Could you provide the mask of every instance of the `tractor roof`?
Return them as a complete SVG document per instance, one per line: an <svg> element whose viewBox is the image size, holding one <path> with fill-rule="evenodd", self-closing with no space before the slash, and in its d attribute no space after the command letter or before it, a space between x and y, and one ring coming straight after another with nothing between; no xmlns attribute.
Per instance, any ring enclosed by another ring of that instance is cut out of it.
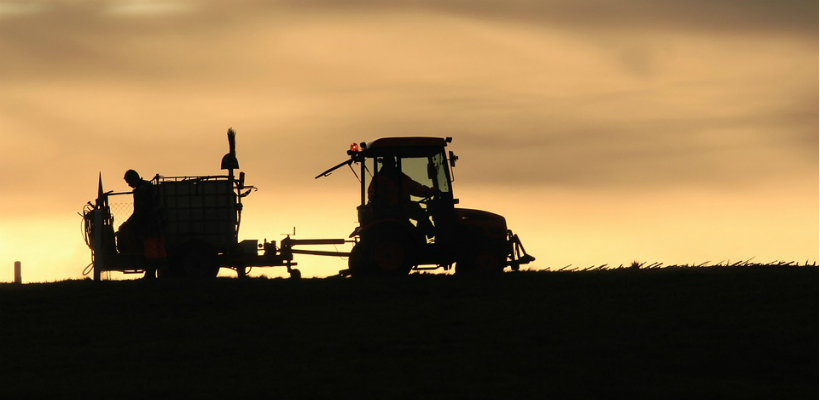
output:
<svg viewBox="0 0 820 400"><path fill-rule="evenodd" d="M431 153L438 152L447 145L447 140L443 138L427 137L391 137L387 138L380 138L368 143L367 144L363 154L367 156L378 156L389 153Z"/></svg>

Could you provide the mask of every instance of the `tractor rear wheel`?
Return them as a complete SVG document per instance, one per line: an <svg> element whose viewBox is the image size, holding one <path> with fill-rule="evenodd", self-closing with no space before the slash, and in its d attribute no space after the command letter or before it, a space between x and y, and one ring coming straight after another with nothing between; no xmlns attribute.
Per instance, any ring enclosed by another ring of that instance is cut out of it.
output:
<svg viewBox="0 0 820 400"><path fill-rule="evenodd" d="M354 245L352 249L348 260L348 264L349 270L352 276L358 276L366 274L368 268L365 261L364 255L363 245L361 241Z"/></svg>
<svg viewBox="0 0 820 400"><path fill-rule="evenodd" d="M406 241L396 235L387 235L387 237L382 237L377 240L372 250L373 265L380 274L391 275L405 275L409 272L411 267L410 260L410 253Z"/></svg>
<svg viewBox="0 0 820 400"><path fill-rule="evenodd" d="M395 232L388 231L370 235L362 239L352 250L349 263L353 275L397 276L406 275L411 271L413 265L412 260L412 245L405 235Z"/></svg>

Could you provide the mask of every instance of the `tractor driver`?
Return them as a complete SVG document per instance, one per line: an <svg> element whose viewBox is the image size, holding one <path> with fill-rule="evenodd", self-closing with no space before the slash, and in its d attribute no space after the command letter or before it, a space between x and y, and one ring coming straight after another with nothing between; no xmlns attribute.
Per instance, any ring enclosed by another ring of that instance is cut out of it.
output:
<svg viewBox="0 0 820 400"><path fill-rule="evenodd" d="M134 233L137 238L142 241L145 260L145 274L144 279L152 279L156 278L157 269L165 267L167 257L165 249L165 244L162 230L163 222L159 197L156 188L150 182L145 180L134 170L128 170L125 174L124 178L128 185L133 189L134 209L133 213L123 225L133 225Z"/></svg>
<svg viewBox="0 0 820 400"><path fill-rule="evenodd" d="M399 214L416 221L419 229L428 237L434 236L434 228L429 217L419 204L411 201L410 196L426 198L438 193L435 189L428 187L417 182L402 172L398 167L396 157L389 156L382 159L382 167L374 176L368 188L368 198L375 208L387 214Z"/></svg>

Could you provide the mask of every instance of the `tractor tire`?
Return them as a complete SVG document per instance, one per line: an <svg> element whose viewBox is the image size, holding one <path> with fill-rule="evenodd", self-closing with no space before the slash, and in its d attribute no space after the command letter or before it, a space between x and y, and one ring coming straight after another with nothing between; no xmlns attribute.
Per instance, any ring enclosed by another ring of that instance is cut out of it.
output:
<svg viewBox="0 0 820 400"><path fill-rule="evenodd" d="M217 255L211 246L204 243L192 243L184 247L180 254L178 261L174 267L178 276L187 278L200 279L215 279L219 271L219 267L217 263Z"/></svg>
<svg viewBox="0 0 820 400"><path fill-rule="evenodd" d="M386 231L362 239L352 250L349 263L351 272L354 276L400 276L409 274L413 266L412 244L406 236L396 232Z"/></svg>
<svg viewBox="0 0 820 400"><path fill-rule="evenodd" d="M469 246L463 253L460 258L456 263L455 271L456 275L480 275L485 276L501 274L506 266L507 256L506 252L498 246L488 240L478 240L472 241L473 245Z"/></svg>

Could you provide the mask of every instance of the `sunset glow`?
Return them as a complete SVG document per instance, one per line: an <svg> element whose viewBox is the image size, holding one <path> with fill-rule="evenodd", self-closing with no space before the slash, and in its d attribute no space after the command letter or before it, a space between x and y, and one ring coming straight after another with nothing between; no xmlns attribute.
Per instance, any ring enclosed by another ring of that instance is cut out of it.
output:
<svg viewBox="0 0 820 400"><path fill-rule="evenodd" d="M417 1L407 5L365 0L341 4L327 1L91 0L0 1L0 186L0 283L13 280L13 261L22 261L24 282L79 279L91 256L81 237L79 211L95 197L99 172L107 190L128 191L122 174L132 167L145 177L220 174L219 162L227 150L226 129L236 129L239 165L259 191L246 198L241 238L279 240L296 227L298 238L345 238L355 226L359 184L347 168L319 181L312 177L344 159L350 144L390 136L452 136L451 148L460 158L453 187L461 206L501 213L536 259L533 269L627 264L634 260L680 264L747 260L818 261L818 5L816 1L772 2L696 1ZM304 276L328 276L348 267L345 259L296 256ZM253 271L279 277L283 268Z"/></svg>

